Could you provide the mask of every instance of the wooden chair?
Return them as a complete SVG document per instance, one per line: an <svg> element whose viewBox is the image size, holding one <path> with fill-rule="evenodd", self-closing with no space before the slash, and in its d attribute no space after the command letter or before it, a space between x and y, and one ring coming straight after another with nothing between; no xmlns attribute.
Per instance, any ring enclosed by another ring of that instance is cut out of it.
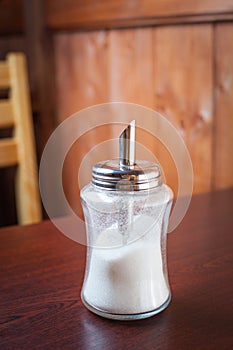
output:
<svg viewBox="0 0 233 350"><path fill-rule="evenodd" d="M41 207L38 186L38 181L35 150L35 144L32 123L32 115L29 96L29 91L25 56L21 53L9 53L7 57L6 61L0 61L0 89L9 89L9 99L0 99L0 129L13 127L13 138L0 138L0 167L5 167L17 165L16 169L15 188L17 216L19 224L27 224L37 222L41 220Z"/></svg>

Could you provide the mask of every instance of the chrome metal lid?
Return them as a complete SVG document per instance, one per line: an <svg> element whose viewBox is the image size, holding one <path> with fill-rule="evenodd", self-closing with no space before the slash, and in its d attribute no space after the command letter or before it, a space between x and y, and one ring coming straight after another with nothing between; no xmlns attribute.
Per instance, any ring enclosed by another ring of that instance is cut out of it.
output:
<svg viewBox="0 0 233 350"><path fill-rule="evenodd" d="M135 161L135 121L133 120L121 134L119 138L120 157L119 160L110 160L98 163L99 164L94 165L92 172L92 183L96 186L109 190L136 191L145 190L157 187L162 184L162 179L160 167L157 164L143 160Z"/></svg>
<svg viewBox="0 0 233 350"><path fill-rule="evenodd" d="M92 183L97 186L108 190L137 191L151 189L160 186L162 183L162 178L160 168L157 164L148 161L142 160L137 161L135 165L129 168L119 166L119 160L110 160L98 163L93 167L92 174Z"/></svg>

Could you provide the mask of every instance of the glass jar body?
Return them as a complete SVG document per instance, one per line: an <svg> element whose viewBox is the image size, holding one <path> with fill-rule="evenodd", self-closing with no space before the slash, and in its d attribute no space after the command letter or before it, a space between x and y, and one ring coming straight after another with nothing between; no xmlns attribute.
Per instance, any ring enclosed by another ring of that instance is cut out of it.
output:
<svg viewBox="0 0 233 350"><path fill-rule="evenodd" d="M85 306L93 312L104 317L122 320L145 318L153 315L161 311L169 304L171 297L168 279L166 256L166 241L168 220L171 208L173 195L169 187L164 184L154 189L139 191L110 191L101 189L89 183L81 192L81 199L85 218L87 238L88 243L85 276L82 291L82 300Z"/></svg>

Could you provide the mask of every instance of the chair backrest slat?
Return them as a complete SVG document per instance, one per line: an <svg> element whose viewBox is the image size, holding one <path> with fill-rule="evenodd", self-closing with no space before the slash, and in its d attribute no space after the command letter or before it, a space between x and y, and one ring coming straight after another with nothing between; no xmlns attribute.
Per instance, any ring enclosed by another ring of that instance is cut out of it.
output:
<svg viewBox="0 0 233 350"><path fill-rule="evenodd" d="M5 128L12 127L14 124L14 119L13 108L12 104L10 100L6 99L7 100L0 100L0 128Z"/></svg>
<svg viewBox="0 0 233 350"><path fill-rule="evenodd" d="M10 77L8 64L4 61L0 61L0 88L8 88L10 85Z"/></svg>
<svg viewBox="0 0 233 350"><path fill-rule="evenodd" d="M0 142L0 168L10 166L17 165L18 163L18 155L17 144L16 140L15 140L11 138L6 138L8 139L1 139Z"/></svg>

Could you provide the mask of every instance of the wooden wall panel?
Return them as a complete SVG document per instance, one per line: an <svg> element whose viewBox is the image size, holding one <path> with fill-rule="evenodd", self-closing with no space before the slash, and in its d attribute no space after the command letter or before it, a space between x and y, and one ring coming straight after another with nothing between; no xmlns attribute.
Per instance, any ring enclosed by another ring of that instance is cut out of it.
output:
<svg viewBox="0 0 233 350"><path fill-rule="evenodd" d="M151 28L137 29L113 30L109 32L109 83L109 91L108 96L111 101L117 101L134 102L152 108L154 103L153 98L153 80L152 73L153 69L152 52L153 54L152 41L153 37Z"/></svg>
<svg viewBox="0 0 233 350"><path fill-rule="evenodd" d="M56 29L93 29L114 28L134 26L151 25L192 22L199 23L203 21L228 20L233 18L233 4L232 0L177 0L141 0L137 1L133 0L78 0L47 0L47 24L49 28Z"/></svg>
<svg viewBox="0 0 233 350"><path fill-rule="evenodd" d="M29 0L23 0L24 14L25 42L27 46L28 60L29 67L33 82L32 88L32 99L34 111L38 112L36 123L36 134L38 135L37 142L39 157L40 158L46 143L49 137L57 125L55 103L54 55L53 40L52 35L45 27L45 1Z"/></svg>
<svg viewBox="0 0 233 350"><path fill-rule="evenodd" d="M0 39L0 58L4 58L8 51L24 51L28 54L33 108L37 112L34 116L38 146L41 152L50 132L56 127L57 120L54 111L54 87L53 81L54 73L53 50L55 50L56 87L57 99L56 107L59 122L78 110L97 103L120 100L142 104L158 110L174 123L188 145L194 165L195 181L195 192L221 188L233 185L232 132L233 86L232 88L233 58L232 38L233 4L232 0L161 0L157 1L113 0L47 0L40 2L36 0L1 0L0 5L0 34L11 34ZM64 177L70 197L76 200L79 194L74 192L69 183L75 183L77 171L83 156L97 143L116 135L109 126L88 133L73 146L67 158ZM177 179L175 166L167 151L151 136L140 130L137 136L159 158L166 172L168 182L176 191ZM56 33L51 30L77 29L79 32ZM101 29L100 31L80 32L87 29ZM184 23L197 23L188 25Z"/></svg>
<svg viewBox="0 0 233 350"><path fill-rule="evenodd" d="M109 33L109 63L108 61L109 66L108 70L109 74L109 88L108 101L116 101L129 102L143 105L152 109L154 105L153 82L153 62L152 58L153 54L153 32L152 28L141 28L139 29L111 30ZM139 129L137 129L137 142L144 145L148 150L154 153L155 145L155 140L153 136L147 132ZM116 136L117 138L123 128L116 130L115 138Z"/></svg>
<svg viewBox="0 0 233 350"><path fill-rule="evenodd" d="M214 133L213 166L213 176L214 188L219 189L233 186L233 105L233 23L227 24L218 24L215 29L215 50L216 84L215 88L216 96L216 113Z"/></svg>
<svg viewBox="0 0 233 350"><path fill-rule="evenodd" d="M74 34L59 34L55 38L59 120L63 120L67 116L80 109L98 103L112 101L121 101L137 103L157 110L167 117L177 128L184 139L191 154L194 168L194 192L207 191L211 189L212 150L213 93L213 33L211 25L190 25L188 26L116 30ZM137 135L139 141L152 151L164 167L168 182L176 193L177 187L177 174L175 165L168 152L158 141L148 134L140 130ZM78 158L76 154L85 154L91 145L97 143L98 134L92 134L91 138L84 140L72 149L73 157L69 156L71 165L75 163L72 159ZM109 132L106 137L111 137ZM69 180L71 175L68 170Z"/></svg>
<svg viewBox="0 0 233 350"><path fill-rule="evenodd" d="M0 3L0 34L13 34L22 33L23 31L23 0L1 0Z"/></svg>
<svg viewBox="0 0 233 350"><path fill-rule="evenodd" d="M55 59L57 84L57 104L58 118L60 122L74 113L84 108L100 103L106 102L108 94L108 76L107 72L108 64L108 58L107 51L108 41L107 34L103 31L97 31L99 32L71 34L60 34L55 37ZM111 130L108 126L98 130L94 130L82 136L71 148L65 161L63 170L64 176L64 187L68 200L77 213L80 213L79 190L77 186L77 176L79 167L83 157L95 145L111 137Z"/></svg>
<svg viewBox="0 0 233 350"><path fill-rule="evenodd" d="M108 93L107 76L107 35L105 31L97 31L97 32L66 34L56 34L54 39L55 45L55 58L57 85L58 117L60 122L68 116L81 109L97 103L101 103L106 101L106 97Z"/></svg>
<svg viewBox="0 0 233 350"><path fill-rule="evenodd" d="M185 141L190 153L193 164L194 174L194 192L199 192L211 190L212 131L213 109L213 98L212 94L213 80L213 65L212 63L213 47L212 27L209 25L186 25L188 26L164 27L154 29L154 74L155 108L169 119L177 129ZM165 173L168 174L168 182L172 183L175 172L174 165L168 157L163 152Z"/></svg>

